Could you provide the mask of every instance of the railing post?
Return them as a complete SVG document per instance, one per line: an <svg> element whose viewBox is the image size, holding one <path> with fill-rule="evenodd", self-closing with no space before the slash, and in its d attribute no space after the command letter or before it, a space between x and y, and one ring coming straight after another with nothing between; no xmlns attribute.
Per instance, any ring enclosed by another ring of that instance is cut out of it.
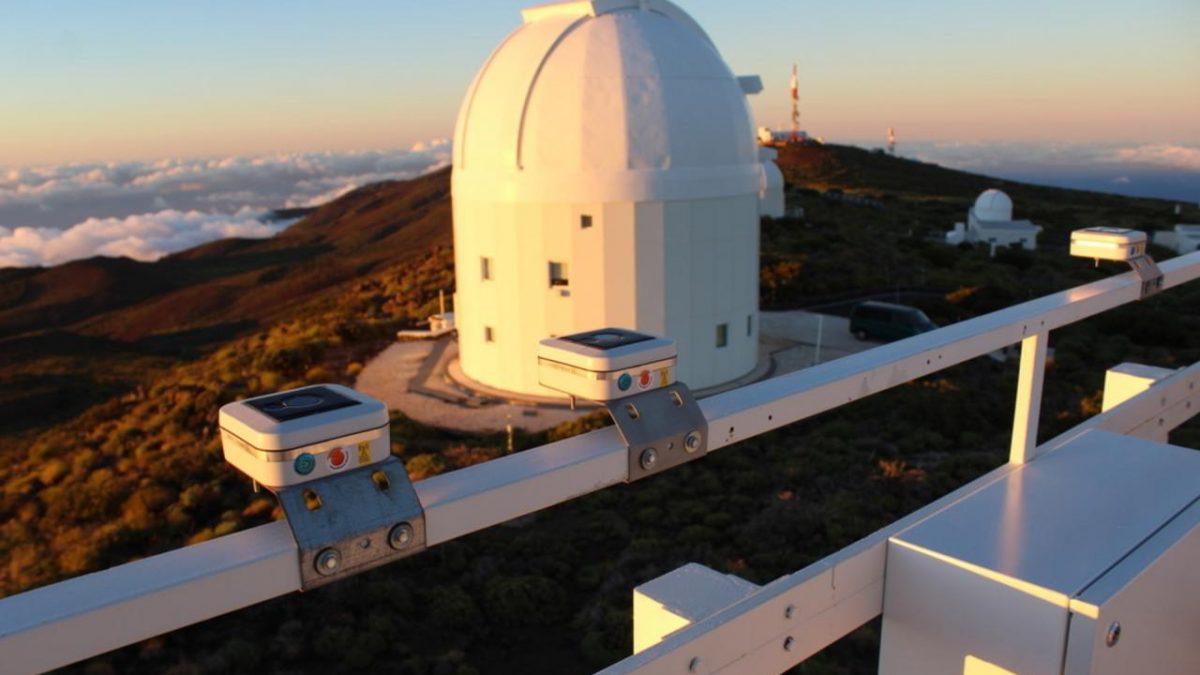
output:
<svg viewBox="0 0 1200 675"><path fill-rule="evenodd" d="M1034 458L1041 405L1049 332L1045 331L1033 334L1023 339L1021 345L1020 366L1009 460L1010 464L1022 464Z"/></svg>

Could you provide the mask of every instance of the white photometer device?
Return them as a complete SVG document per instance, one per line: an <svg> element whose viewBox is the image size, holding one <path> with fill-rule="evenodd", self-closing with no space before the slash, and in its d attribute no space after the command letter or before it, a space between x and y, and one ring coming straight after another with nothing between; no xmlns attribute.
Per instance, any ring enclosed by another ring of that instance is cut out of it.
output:
<svg viewBox="0 0 1200 675"><path fill-rule="evenodd" d="M1145 255L1147 243L1146 233L1136 230L1111 227L1091 227L1071 232L1070 255L1098 260L1128 261Z"/></svg>
<svg viewBox="0 0 1200 675"><path fill-rule="evenodd" d="M541 340L537 349L539 381L543 386L586 400L606 402L669 386L675 383L677 360L676 344L673 340L616 328L606 328L571 335Z"/></svg>
<svg viewBox="0 0 1200 675"><path fill-rule="evenodd" d="M219 423L225 459L260 484L269 488L284 488L386 460L390 455L389 417L385 404L346 387L334 384L321 384L248 399L224 405L219 412Z"/></svg>

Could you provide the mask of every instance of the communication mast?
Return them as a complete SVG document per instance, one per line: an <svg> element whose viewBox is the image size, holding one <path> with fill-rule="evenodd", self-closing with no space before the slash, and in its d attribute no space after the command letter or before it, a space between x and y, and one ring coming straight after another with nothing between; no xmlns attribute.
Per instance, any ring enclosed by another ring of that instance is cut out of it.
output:
<svg viewBox="0 0 1200 675"><path fill-rule="evenodd" d="M894 128L889 127L887 141L888 139L888 154L895 156L895 151L896 138Z"/></svg>
<svg viewBox="0 0 1200 675"><path fill-rule="evenodd" d="M800 114L798 104L798 88L797 65L793 63L793 70L791 79L790 90L792 105L791 119L792 123L790 139L790 143L798 143L800 139Z"/></svg>

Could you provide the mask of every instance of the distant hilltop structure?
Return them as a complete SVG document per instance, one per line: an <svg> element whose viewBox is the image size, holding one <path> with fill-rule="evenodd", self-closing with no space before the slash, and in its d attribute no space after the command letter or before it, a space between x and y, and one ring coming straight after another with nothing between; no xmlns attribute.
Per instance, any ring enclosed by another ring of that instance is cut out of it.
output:
<svg viewBox="0 0 1200 675"><path fill-rule="evenodd" d="M945 239L948 244L971 243L979 243L990 244L994 253L995 248L1017 246L1029 250L1035 250L1037 245L1036 238L1043 229L1027 220L1013 220L1013 202L1007 194L997 189L988 189L979 195L973 206L969 209L966 223L956 223L953 230L946 232Z"/></svg>
<svg viewBox="0 0 1200 675"><path fill-rule="evenodd" d="M1154 232L1153 237L1153 243L1173 250L1180 255L1200 250L1200 224L1177 224L1173 230ZM1177 215L1182 209L1176 208Z"/></svg>
<svg viewBox="0 0 1200 675"><path fill-rule="evenodd" d="M759 127L757 131L758 142L763 146L774 147L780 147L790 144L807 143L810 139L806 131L800 128L799 89L797 64L793 64L789 90L791 106L791 127L787 130L774 130L765 126Z"/></svg>
<svg viewBox="0 0 1200 675"><path fill-rule="evenodd" d="M455 135L452 186L457 293L454 304L462 374L478 383L518 394L553 396L538 384L536 348L540 339L613 325L668 336L678 341L679 378L697 390L733 380L753 370L757 362L759 212L782 212L782 177L767 153L759 154L746 95L762 90L758 76L735 77L704 30L680 8L665 0L595 0L545 4L523 10L523 24L503 41L479 72L462 102Z"/></svg>

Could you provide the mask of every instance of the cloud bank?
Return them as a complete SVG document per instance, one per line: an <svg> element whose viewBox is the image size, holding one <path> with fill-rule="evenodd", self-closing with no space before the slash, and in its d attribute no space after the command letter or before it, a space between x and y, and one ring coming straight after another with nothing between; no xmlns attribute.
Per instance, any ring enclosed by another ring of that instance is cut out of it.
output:
<svg viewBox="0 0 1200 675"><path fill-rule="evenodd" d="M222 238L263 238L272 236L296 221L270 221L266 219L269 214L245 209L231 216L194 211L186 212L170 210L121 218L89 219L65 230L25 227L10 229L0 226L0 267L52 265L97 255L118 257L122 256L144 261L152 261L170 253Z"/></svg>
<svg viewBox="0 0 1200 675"><path fill-rule="evenodd" d="M957 169L1020 181L1062 187L1182 201L1200 202L1200 145L1158 143L1136 144L1067 144L1022 142L1018 143L984 142L973 143L915 142L901 145L898 154Z"/></svg>
<svg viewBox="0 0 1200 675"><path fill-rule="evenodd" d="M440 140L418 144L408 150L282 154L270 156L65 165L0 171L0 267L56 264L93 255L127 256L141 260L154 260L164 255L223 237L271 237L291 223L269 222L269 211L284 207L318 206L362 185L383 180L410 178L450 164L450 142Z"/></svg>
<svg viewBox="0 0 1200 675"><path fill-rule="evenodd" d="M932 161L966 169L984 169L1021 163L1048 166L1093 166L1097 168L1136 165L1148 168L1200 172L1200 146L1158 143L1136 145L1039 143L1031 142L915 142L901 147L908 151L900 153L925 161Z"/></svg>

